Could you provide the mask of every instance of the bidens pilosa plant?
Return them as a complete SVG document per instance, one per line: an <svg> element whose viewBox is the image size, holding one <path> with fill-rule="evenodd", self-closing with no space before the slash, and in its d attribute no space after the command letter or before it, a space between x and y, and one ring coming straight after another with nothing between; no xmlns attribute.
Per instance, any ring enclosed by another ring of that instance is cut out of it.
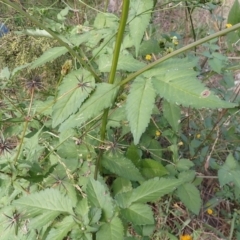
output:
<svg viewBox="0 0 240 240"><path fill-rule="evenodd" d="M232 33L239 37L240 22L230 21L231 27L205 37L180 48L181 38L175 35L165 36L167 48L163 51L158 43L153 50L151 45L156 42L149 39L150 27L156 1L123 0L120 18L111 13L98 11L92 24L86 21L81 24L66 26L66 20L74 9L67 3L55 20L43 17L38 19L28 11L12 1L0 0L1 5L6 5L16 10L38 28L26 29L21 33L53 39L60 45L50 48L34 61L12 69L4 68L0 72L1 110L0 163L1 167L0 220L0 239L7 239L120 239L135 239L140 236L144 239L152 239L156 231L162 232L173 240L175 236L191 236L176 229L171 233L164 225L157 228L153 205L169 195L169 207L174 199L179 199L192 216L198 215L200 211L205 211L196 179L196 170L205 158L205 170L209 167L209 158L212 148L206 149L207 143L216 128L218 140L221 118L230 110L234 115L238 110L237 92L234 98L226 97L206 86L196 77L202 74L197 53L189 51L204 43L207 51L202 55L206 57L213 72L222 73L228 65L224 56L217 53L216 39L221 36ZM202 108L219 110L221 116L210 132L196 132L196 139L190 142L185 133L183 111ZM54 87L43 81L47 73L24 77L24 81L17 81L22 71L32 72L62 56L66 56L66 62L59 66L59 72ZM237 191L240 187L236 177L239 172L239 165L231 154L218 170L221 187L233 181ZM223 178L225 172L233 174ZM189 151L182 151L186 146Z"/></svg>

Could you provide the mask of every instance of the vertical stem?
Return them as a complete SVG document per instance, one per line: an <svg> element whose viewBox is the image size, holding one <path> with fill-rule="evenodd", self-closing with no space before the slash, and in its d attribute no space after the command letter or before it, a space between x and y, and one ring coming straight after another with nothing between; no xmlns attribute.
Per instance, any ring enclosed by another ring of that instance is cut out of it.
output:
<svg viewBox="0 0 240 240"><path fill-rule="evenodd" d="M112 66L109 75L108 83L113 84L114 82L119 56L120 51L123 37L128 15L129 8L129 4L130 0L123 0L122 11L122 15L120 21L117 37L114 51L113 56ZM105 140L105 136L106 128L108 117L109 108L108 108L104 111L102 119L102 123L100 131L100 136L101 142L102 144ZM97 180L97 176L100 168L101 168L101 162L102 156L104 152L104 149L99 149L99 152L96 164L94 175L94 179Z"/></svg>

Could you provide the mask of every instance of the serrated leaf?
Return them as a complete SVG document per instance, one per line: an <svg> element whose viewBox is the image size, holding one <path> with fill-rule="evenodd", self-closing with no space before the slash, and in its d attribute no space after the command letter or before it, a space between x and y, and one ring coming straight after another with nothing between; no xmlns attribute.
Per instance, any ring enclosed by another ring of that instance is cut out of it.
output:
<svg viewBox="0 0 240 240"><path fill-rule="evenodd" d="M130 8L129 17L130 21L129 26L130 34L133 40L135 48L136 56L138 55L139 48L145 31L148 25L151 18L151 12L153 5L153 0L144 1L140 0L131 0L130 4Z"/></svg>
<svg viewBox="0 0 240 240"><path fill-rule="evenodd" d="M121 70L131 72L137 71L138 70L145 66L145 64L135 59L130 55L120 55L119 58L117 68L117 70ZM112 55L102 54L99 59L99 70L102 72L110 72L110 71L112 64Z"/></svg>
<svg viewBox="0 0 240 240"><path fill-rule="evenodd" d="M112 185L113 194L115 195L119 193L124 192L131 191L132 189L132 185L130 181L131 180L128 180L124 178L119 177L115 179Z"/></svg>
<svg viewBox="0 0 240 240"><path fill-rule="evenodd" d="M62 124L61 125L59 130L62 131L78 126L80 126L88 120L89 118L94 117L100 114L102 110L111 106L113 102L118 91L118 87L112 84L104 83L99 83L101 84L96 84L97 87L95 91L87 101L83 103L83 104L79 110L79 112L71 116Z"/></svg>
<svg viewBox="0 0 240 240"><path fill-rule="evenodd" d="M44 211L55 211L59 213L63 213L74 214L72 207L73 208L74 207L71 201L68 197L63 195L56 189L46 189L42 191L39 191L41 192L31 194L25 197L21 197L20 199L14 201L13 204L17 206L21 207L21 209L26 211L29 215L30 216L35 216L43 213L41 212Z"/></svg>
<svg viewBox="0 0 240 240"><path fill-rule="evenodd" d="M77 216L81 216L81 218L83 222L83 224L88 225L89 223L89 219L88 215L89 209L90 209L88 205L88 201L87 198L83 198L82 200L78 202L76 207L75 210Z"/></svg>
<svg viewBox="0 0 240 240"><path fill-rule="evenodd" d="M143 159L141 162L141 170L142 175L148 179L156 177L161 177L168 174L169 173L163 165L156 161L151 159Z"/></svg>
<svg viewBox="0 0 240 240"><path fill-rule="evenodd" d="M96 207L92 208L91 208L89 212L89 218L90 222L89 220L89 225L92 225L96 223L100 220L102 214L102 210L99 208L94 208Z"/></svg>
<svg viewBox="0 0 240 240"><path fill-rule="evenodd" d="M163 105L163 115L167 120L170 125L175 132L178 132L180 125L179 123L181 115L181 111L180 107L175 104L171 103L167 102L169 101L164 100Z"/></svg>
<svg viewBox="0 0 240 240"><path fill-rule="evenodd" d="M117 155L104 154L104 156L102 160L102 166L109 170L111 172L116 174L121 177L125 178L129 180L135 181L139 181L144 180L139 171L132 162L132 161L120 155L115 154Z"/></svg>
<svg viewBox="0 0 240 240"><path fill-rule="evenodd" d="M231 153L227 156L226 161L223 166L227 166L229 169L234 170L238 167L239 167L239 165L235 159L234 158L232 154Z"/></svg>
<svg viewBox="0 0 240 240"><path fill-rule="evenodd" d="M106 189L100 182L95 180L91 178L88 183L86 191L88 198L89 203L94 207L100 208L103 210L103 214L105 219L106 220L110 219L113 215L113 203L109 193Z"/></svg>
<svg viewBox="0 0 240 240"><path fill-rule="evenodd" d="M94 79L88 72L80 70L76 70L78 71L72 71L71 73L64 77L62 84L59 87L59 91L57 101L54 105L53 108L52 118L53 120L52 124L53 128L57 126L59 124L65 121L71 114L76 113L76 112L80 107L84 101L89 95L91 91L93 91L95 84ZM83 84L87 85L82 87L78 86L78 84Z"/></svg>
<svg viewBox="0 0 240 240"><path fill-rule="evenodd" d="M202 203L200 194L199 190L192 184L190 183L186 183L178 187L177 192L177 194L180 199L189 210L198 215L201 208L201 203Z"/></svg>
<svg viewBox="0 0 240 240"><path fill-rule="evenodd" d="M124 234L123 230L124 230L122 222L118 217L114 217L111 221L102 225L96 235L96 239L99 240L104 240L102 239L111 240L121 240L124 238Z"/></svg>
<svg viewBox="0 0 240 240"><path fill-rule="evenodd" d="M187 170L189 171L184 171L180 172L178 176L179 180L186 183L187 182L192 182L194 179L196 175L196 172L193 170Z"/></svg>
<svg viewBox="0 0 240 240"><path fill-rule="evenodd" d="M195 65L193 61L190 62L187 58L183 59L171 59L162 63L159 67L150 70L144 73L144 76L153 78L152 82L155 90L160 96L165 98L168 102L176 104L180 104L184 106L188 106L198 108L231 108L236 106L236 104L221 100L216 96L208 89L198 80L196 78L196 72L192 69Z"/></svg>
<svg viewBox="0 0 240 240"><path fill-rule="evenodd" d="M192 167L194 166L193 162L188 159L181 159L177 162L176 166L179 171L183 171L188 170Z"/></svg>
<svg viewBox="0 0 240 240"><path fill-rule="evenodd" d="M51 48L46 51L38 58L36 60L32 62L29 68L32 69L39 67L47 63L48 62L52 61L68 52L67 48L63 47L53 47L55 48Z"/></svg>
<svg viewBox="0 0 240 240"><path fill-rule="evenodd" d="M119 193L115 196L116 204L122 208L126 208L130 206L131 202L131 198L130 200L132 193L132 191L127 191L129 192L123 192Z"/></svg>
<svg viewBox="0 0 240 240"><path fill-rule="evenodd" d="M147 127L149 123L155 99L155 94L152 83L151 79L144 79L140 77L137 77L131 86L130 93L127 98L126 110L127 112L127 117L134 139L134 144L138 144L141 136Z"/></svg>
<svg viewBox="0 0 240 240"><path fill-rule="evenodd" d="M220 168L218 172L218 176L220 185L221 187L225 185L226 184L231 183L229 182L233 181L233 174L231 170L226 166L224 166Z"/></svg>
<svg viewBox="0 0 240 240"><path fill-rule="evenodd" d="M178 179L167 179L163 178L159 179L160 178L155 178L144 182L144 183L132 191L131 202L135 202L142 203L157 201L159 199L164 195L173 192L181 183L182 185L182 181Z"/></svg>
<svg viewBox="0 0 240 240"><path fill-rule="evenodd" d="M53 229L52 227L46 239L47 240L60 240L64 239L71 230L74 225L76 225L75 221L73 220L72 216L67 216L60 222L55 225Z"/></svg>
<svg viewBox="0 0 240 240"><path fill-rule="evenodd" d="M240 184L239 184L236 176L239 176L239 165L235 159L234 158L232 154L229 154L227 158L225 163L221 167L218 172L218 176L221 187L222 186L229 183L233 181L239 186L240 186Z"/></svg>
<svg viewBox="0 0 240 240"><path fill-rule="evenodd" d="M134 203L136 204L132 204L130 207L121 210L121 213L126 220L136 225L141 225L154 224L154 222L153 213L149 205L138 203Z"/></svg>
<svg viewBox="0 0 240 240"><path fill-rule="evenodd" d="M56 218L59 214L59 212L57 211L49 211L45 212L45 211L40 214L41 215L35 216L35 217L31 219L30 223L28 225L29 228L32 229L36 229L40 230L43 227L47 225L56 219Z"/></svg>

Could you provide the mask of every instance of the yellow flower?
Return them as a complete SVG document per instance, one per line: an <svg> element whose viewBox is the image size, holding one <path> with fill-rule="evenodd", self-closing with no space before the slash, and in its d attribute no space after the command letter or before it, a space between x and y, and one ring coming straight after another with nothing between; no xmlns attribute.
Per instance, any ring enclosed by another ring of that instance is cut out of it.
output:
<svg viewBox="0 0 240 240"><path fill-rule="evenodd" d="M172 42L174 45L178 45L178 38L175 36L172 37Z"/></svg>
<svg viewBox="0 0 240 240"><path fill-rule="evenodd" d="M211 215L213 214L213 210L210 208L208 208L207 211L208 214Z"/></svg>
<svg viewBox="0 0 240 240"><path fill-rule="evenodd" d="M161 135L161 132L157 130L156 129L155 136L158 137Z"/></svg>
<svg viewBox="0 0 240 240"><path fill-rule="evenodd" d="M184 144L181 140L178 144L178 146L183 146Z"/></svg>
<svg viewBox="0 0 240 240"><path fill-rule="evenodd" d="M150 61L152 58L152 56L148 54L147 54L145 58L146 60Z"/></svg>
<svg viewBox="0 0 240 240"><path fill-rule="evenodd" d="M197 134L196 137L198 140L201 136L201 134Z"/></svg>
<svg viewBox="0 0 240 240"><path fill-rule="evenodd" d="M189 235L181 235L180 238L180 240L192 240L192 237Z"/></svg>
<svg viewBox="0 0 240 240"><path fill-rule="evenodd" d="M228 28L232 27L232 24L228 23L227 25L226 23L226 28Z"/></svg>

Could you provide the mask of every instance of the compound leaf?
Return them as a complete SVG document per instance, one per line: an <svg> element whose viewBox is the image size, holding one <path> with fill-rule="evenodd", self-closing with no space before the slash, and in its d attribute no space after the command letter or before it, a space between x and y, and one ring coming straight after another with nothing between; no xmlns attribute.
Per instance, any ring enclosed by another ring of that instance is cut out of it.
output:
<svg viewBox="0 0 240 240"><path fill-rule="evenodd" d="M162 63L160 67L150 70L144 73L144 76L149 77L153 77L154 80L152 82L155 90L160 96L165 98L168 102L188 107L188 106L196 108L231 108L236 106L236 104L221 100L216 96L198 80L196 78L197 73L192 69L196 64L186 58L184 59L171 59Z"/></svg>
<svg viewBox="0 0 240 240"><path fill-rule="evenodd" d="M63 213L74 214L72 208L74 207L70 199L62 194L56 189L45 189L45 190L22 197L19 199L14 201L13 204L17 206L21 207L21 210L25 210L28 214L30 216L36 216L42 214L42 212L47 211L51 211L58 212L59 214Z"/></svg>
<svg viewBox="0 0 240 240"><path fill-rule="evenodd" d="M97 86L95 91L88 100L84 102L77 113L71 116L62 124L61 125L59 130L62 131L78 126L80 126L88 120L89 118L98 116L101 112L103 110L111 106L115 98L116 94L118 91L118 87L112 84L105 83L101 83L96 85Z"/></svg>
<svg viewBox="0 0 240 240"><path fill-rule="evenodd" d="M53 118L52 126L55 127L59 124L66 120L70 115L76 113L79 108L85 99L89 96L90 92L94 89L95 86L94 79L91 75L88 75L86 71L82 72L81 70L77 70L72 72L65 77L62 83L59 88L58 98L57 101L53 107L52 120ZM79 87L78 84L85 84L85 86Z"/></svg>

